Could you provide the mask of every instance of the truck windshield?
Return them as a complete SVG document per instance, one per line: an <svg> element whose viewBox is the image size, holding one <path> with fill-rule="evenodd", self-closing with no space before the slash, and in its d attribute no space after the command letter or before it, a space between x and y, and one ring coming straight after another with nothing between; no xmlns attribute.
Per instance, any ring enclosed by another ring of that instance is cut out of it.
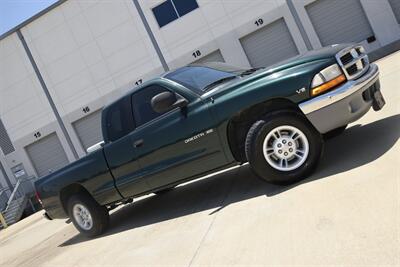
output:
<svg viewBox="0 0 400 267"><path fill-rule="evenodd" d="M235 78L237 74L233 72L229 72L204 66L186 66L188 67L183 67L166 75L165 74L165 78L176 82L186 87L196 91L200 91L204 92L210 89L211 85L217 85ZM218 82L221 81L221 83Z"/></svg>

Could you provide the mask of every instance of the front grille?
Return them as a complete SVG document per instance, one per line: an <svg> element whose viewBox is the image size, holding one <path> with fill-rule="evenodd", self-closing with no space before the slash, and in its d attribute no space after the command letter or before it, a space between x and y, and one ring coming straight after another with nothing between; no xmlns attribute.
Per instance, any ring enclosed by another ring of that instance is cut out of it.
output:
<svg viewBox="0 0 400 267"><path fill-rule="evenodd" d="M350 47L343 50L339 52L336 56L338 63L342 69L348 80L352 80L356 79L362 75L368 70L369 66L369 60L367 54L363 53L364 49L360 46L353 46L355 47Z"/></svg>
<svg viewBox="0 0 400 267"><path fill-rule="evenodd" d="M341 61L344 65L350 63L353 59L352 55L349 53L346 54L340 58Z"/></svg>
<svg viewBox="0 0 400 267"><path fill-rule="evenodd" d="M361 55L362 54L361 49L360 47L356 47L355 50L356 48L357 53Z"/></svg>
<svg viewBox="0 0 400 267"><path fill-rule="evenodd" d="M348 74L352 76L353 75L357 73L358 69L356 65L354 65L356 64L352 65L346 69Z"/></svg>

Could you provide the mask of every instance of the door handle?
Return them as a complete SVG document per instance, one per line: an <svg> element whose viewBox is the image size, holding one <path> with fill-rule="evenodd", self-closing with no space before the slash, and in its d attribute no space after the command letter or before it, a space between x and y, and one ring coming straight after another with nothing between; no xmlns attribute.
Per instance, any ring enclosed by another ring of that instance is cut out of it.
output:
<svg viewBox="0 0 400 267"><path fill-rule="evenodd" d="M135 148L141 147L143 145L144 141L145 140L142 139L135 141L133 145Z"/></svg>

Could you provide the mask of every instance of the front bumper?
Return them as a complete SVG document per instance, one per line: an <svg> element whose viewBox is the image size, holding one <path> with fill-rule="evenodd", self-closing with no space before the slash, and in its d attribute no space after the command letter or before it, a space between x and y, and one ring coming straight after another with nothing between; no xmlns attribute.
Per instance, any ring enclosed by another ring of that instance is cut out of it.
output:
<svg viewBox="0 0 400 267"><path fill-rule="evenodd" d="M309 120L320 133L326 133L332 130L355 121L367 113L373 104L373 99L371 96L375 91L380 90L379 77L379 70L377 64L371 64L368 71L364 75L357 79L348 81L344 84L334 90L314 98L299 105L300 108Z"/></svg>

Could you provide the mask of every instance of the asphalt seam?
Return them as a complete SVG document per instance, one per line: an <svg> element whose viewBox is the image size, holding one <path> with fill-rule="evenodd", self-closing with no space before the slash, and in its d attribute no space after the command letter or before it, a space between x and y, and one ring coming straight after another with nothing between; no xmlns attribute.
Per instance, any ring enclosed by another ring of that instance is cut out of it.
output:
<svg viewBox="0 0 400 267"><path fill-rule="evenodd" d="M199 244L188 265L188 267L192 266L193 262L197 256L199 252L201 247L210 231L218 215L218 213L216 213L213 217L211 222L209 226L203 236L199 243ZM232 190L235 179L232 179L232 182L231 182L229 187L220 204L220 206L221 208L224 204L229 195ZM233 176L236 177L239 173L242 167L240 165L239 167Z"/></svg>

